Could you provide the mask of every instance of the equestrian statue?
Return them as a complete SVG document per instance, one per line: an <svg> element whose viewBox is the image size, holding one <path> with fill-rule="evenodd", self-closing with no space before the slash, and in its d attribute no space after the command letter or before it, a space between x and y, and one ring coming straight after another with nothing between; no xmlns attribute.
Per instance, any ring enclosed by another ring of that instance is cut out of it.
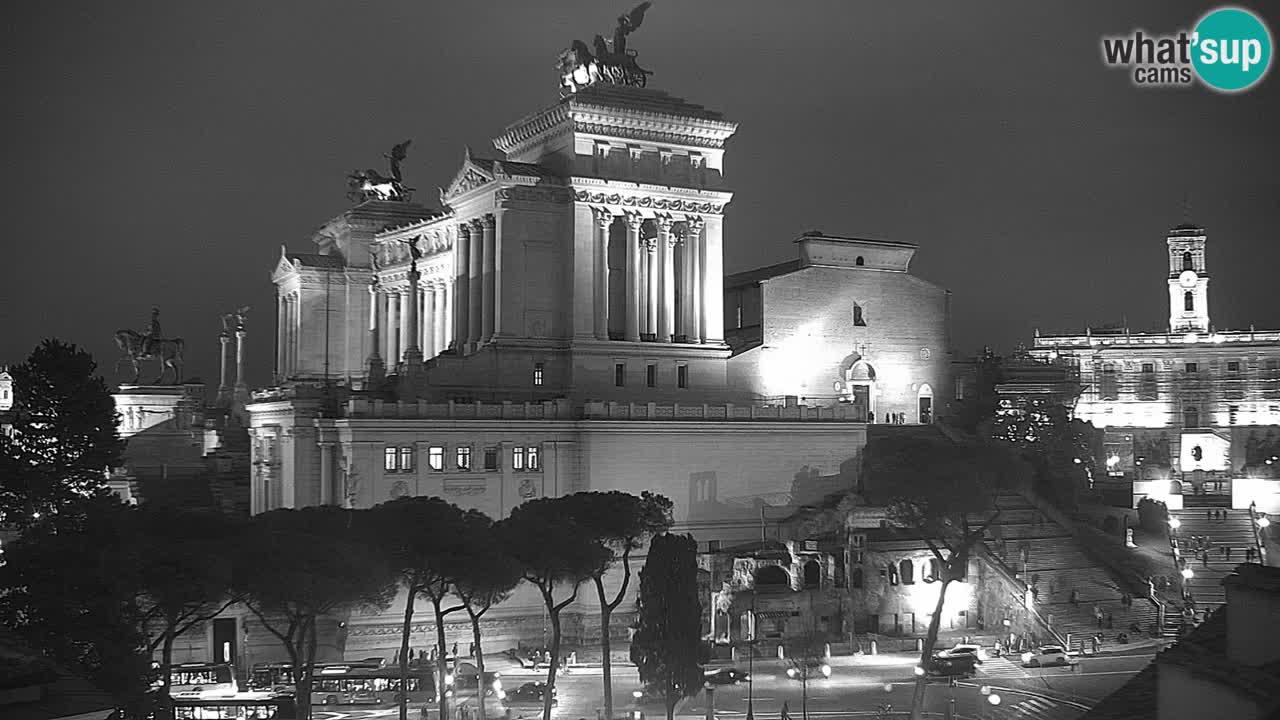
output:
<svg viewBox="0 0 1280 720"><path fill-rule="evenodd" d="M636 31L642 24L646 13L653 3L646 1L618 18L612 41L599 34L594 36L592 45L594 50L581 40L574 40L569 48L562 52L559 59L559 69L562 80L562 90L572 93L597 83L642 87L646 86L648 76L653 73L639 66L636 61L637 51L627 48L627 36Z"/></svg>
<svg viewBox="0 0 1280 720"><path fill-rule="evenodd" d="M115 372L119 373L121 363L128 361L134 371L129 384L136 384L139 378L141 361L157 359L160 363L160 374L151 384L162 385L167 369L173 369L173 384L179 384L182 380L182 373L184 341L180 338L164 338L160 329L158 308L153 308L146 334L130 329L123 329L115 332L114 339L122 354L115 363Z"/></svg>

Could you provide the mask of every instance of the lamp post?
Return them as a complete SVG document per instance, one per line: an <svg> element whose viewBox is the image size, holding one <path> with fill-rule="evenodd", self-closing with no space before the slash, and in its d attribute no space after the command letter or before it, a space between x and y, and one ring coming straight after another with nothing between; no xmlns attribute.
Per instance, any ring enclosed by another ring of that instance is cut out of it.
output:
<svg viewBox="0 0 1280 720"><path fill-rule="evenodd" d="M750 632L747 649L748 653L748 706L746 716L746 720L754 720L753 705L754 659L754 650L757 640L756 594L753 588L752 595L752 601L750 621Z"/></svg>

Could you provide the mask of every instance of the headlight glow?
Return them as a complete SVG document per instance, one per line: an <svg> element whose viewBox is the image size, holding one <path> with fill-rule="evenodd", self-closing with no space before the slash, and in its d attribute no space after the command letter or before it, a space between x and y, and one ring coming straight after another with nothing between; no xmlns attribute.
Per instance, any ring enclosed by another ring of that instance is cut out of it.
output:
<svg viewBox="0 0 1280 720"><path fill-rule="evenodd" d="M793 678L796 676L796 670L793 668L788 668L787 673L788 677Z"/></svg>
<svg viewBox="0 0 1280 720"><path fill-rule="evenodd" d="M825 664L821 667L821 671L825 677L830 677L832 673L832 670L830 666Z"/></svg>

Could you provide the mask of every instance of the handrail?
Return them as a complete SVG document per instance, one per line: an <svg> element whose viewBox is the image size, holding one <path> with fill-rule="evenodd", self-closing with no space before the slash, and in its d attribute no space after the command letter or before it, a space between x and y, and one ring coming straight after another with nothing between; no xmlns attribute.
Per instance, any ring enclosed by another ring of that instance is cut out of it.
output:
<svg viewBox="0 0 1280 720"><path fill-rule="evenodd" d="M1016 571L1011 568L1000 558L990 551L985 542L979 542L974 547L1003 578L1021 590L1022 597L1017 598L1019 604L1028 611L1041 627L1045 630L1057 641L1065 646L1066 638L1062 635L1035 609L1034 604L1028 606L1025 601L1026 594L1028 590L1027 584L1017 577Z"/></svg>
<svg viewBox="0 0 1280 720"><path fill-rule="evenodd" d="M1265 566L1267 564L1266 559L1266 545L1261 536L1262 529L1258 522L1261 514L1257 512L1256 505L1256 501L1251 501L1249 508L1250 518L1250 523L1260 564Z"/></svg>

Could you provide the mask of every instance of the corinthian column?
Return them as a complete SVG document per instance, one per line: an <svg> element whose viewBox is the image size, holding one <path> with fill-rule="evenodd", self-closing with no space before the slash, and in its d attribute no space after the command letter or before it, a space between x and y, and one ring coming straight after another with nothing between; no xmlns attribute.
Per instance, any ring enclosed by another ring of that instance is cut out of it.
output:
<svg viewBox="0 0 1280 720"><path fill-rule="evenodd" d="M645 308L645 326L644 333L655 338L658 333L658 323L659 295L660 291L658 253L659 243L658 238L647 238L644 242L646 277Z"/></svg>
<svg viewBox="0 0 1280 720"><path fill-rule="evenodd" d="M482 307L481 343L491 341L495 330L496 296L497 259L496 250L496 217L491 214L487 214L481 219L483 244Z"/></svg>
<svg viewBox="0 0 1280 720"><path fill-rule="evenodd" d="M221 364L220 373L219 396L220 401L227 394L230 388L229 380L228 351L228 347L230 339L230 335L225 329L219 333L219 338L221 350Z"/></svg>
<svg viewBox="0 0 1280 720"><path fill-rule="evenodd" d="M433 306L435 317L433 325L435 334L435 353L438 354L447 348L447 327L448 321L446 295L448 284L447 279L444 283L437 283L433 292Z"/></svg>
<svg viewBox="0 0 1280 720"><path fill-rule="evenodd" d="M465 224L459 224L457 228L454 245L455 269L455 284L450 299L453 311L453 326L452 341L459 355L464 354L470 325L469 314L470 278L469 273L471 241L471 228Z"/></svg>
<svg viewBox="0 0 1280 720"><path fill-rule="evenodd" d="M399 355L397 344L397 331L399 319L398 309L398 300L399 296L396 291L389 291L385 293L386 309L385 316L387 325L386 332L386 357L389 369L394 367Z"/></svg>
<svg viewBox="0 0 1280 720"><path fill-rule="evenodd" d="M404 357L406 361L413 359L421 360L422 355L418 337L419 325L419 286L420 274L416 267L416 262L411 262L408 278L410 284L403 297L403 303L405 310L405 317L402 323L403 349Z"/></svg>
<svg viewBox="0 0 1280 720"><path fill-rule="evenodd" d="M641 267L640 230L643 219L638 214L628 214L625 218L627 226L627 271L626 340L636 342L640 339L641 296L640 274Z"/></svg>
<svg viewBox="0 0 1280 720"><path fill-rule="evenodd" d="M470 286L470 292L467 300L469 308L468 310L469 324L467 335L468 344L473 348L479 343L483 330L483 227L479 219L471 222L469 262L468 271Z"/></svg>
<svg viewBox="0 0 1280 720"><path fill-rule="evenodd" d="M381 380L384 370L379 348L378 310L380 299L376 276L369 287L369 331L371 352L367 359L368 369L368 378L371 383L376 383Z"/></svg>
<svg viewBox="0 0 1280 720"><path fill-rule="evenodd" d="M658 342L671 343L674 332L674 311L675 287L674 254L675 239L671 232L673 221L668 217L660 217L657 221L659 233L657 237L660 269L660 301L658 331Z"/></svg>
<svg viewBox="0 0 1280 720"><path fill-rule="evenodd" d="M686 242L690 268L691 295L689 299L691 324L688 329L689 342L705 342L705 331L706 325L704 297L705 282L704 278L705 264L702 232L704 224L701 217L693 216L686 219Z"/></svg>
<svg viewBox="0 0 1280 720"><path fill-rule="evenodd" d="M287 306L285 296L279 289L277 295L278 317L276 371L276 381L282 380L285 375L287 339Z"/></svg>
<svg viewBox="0 0 1280 720"><path fill-rule="evenodd" d="M609 268L608 263L609 241L609 231L615 217L603 208L593 208L594 219L596 228L596 253L594 327L595 337L600 340L609 340Z"/></svg>

